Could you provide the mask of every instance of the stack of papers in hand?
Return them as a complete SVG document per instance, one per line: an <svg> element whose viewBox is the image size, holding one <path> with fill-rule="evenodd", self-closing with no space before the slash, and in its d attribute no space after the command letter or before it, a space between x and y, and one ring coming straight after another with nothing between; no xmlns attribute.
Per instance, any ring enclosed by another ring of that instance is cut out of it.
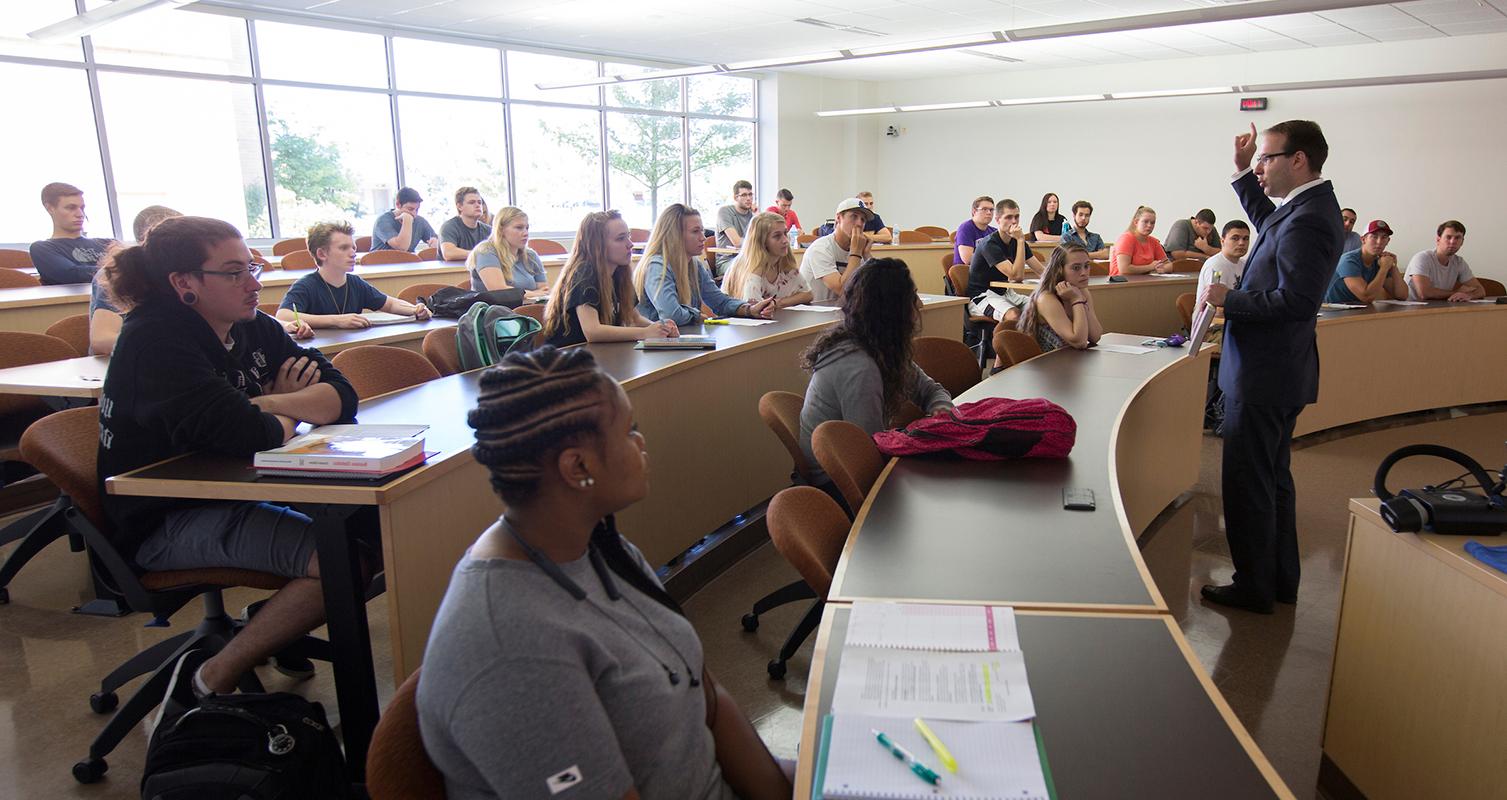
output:
<svg viewBox="0 0 1507 800"><path fill-rule="evenodd" d="M403 470L421 463L425 459L423 432L427 426L375 425L327 425L292 439L280 447L256 453L252 463L260 475L332 478L372 478Z"/></svg>

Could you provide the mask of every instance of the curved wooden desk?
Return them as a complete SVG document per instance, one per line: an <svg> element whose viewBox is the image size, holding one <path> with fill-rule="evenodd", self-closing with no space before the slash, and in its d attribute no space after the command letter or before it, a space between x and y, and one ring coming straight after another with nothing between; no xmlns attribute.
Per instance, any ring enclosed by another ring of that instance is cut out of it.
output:
<svg viewBox="0 0 1507 800"><path fill-rule="evenodd" d="M1147 336L1166 337L1183 329L1182 319L1176 307L1176 298L1181 294L1195 292L1197 284L1197 275L1176 274L1170 277L1158 277L1150 275L1129 275L1124 283L1110 283L1107 276L1092 276L1088 287L1092 293L1096 311L1104 330ZM1027 295L1037 289L1037 283L1000 281L991 284L995 289L1010 288Z"/></svg>

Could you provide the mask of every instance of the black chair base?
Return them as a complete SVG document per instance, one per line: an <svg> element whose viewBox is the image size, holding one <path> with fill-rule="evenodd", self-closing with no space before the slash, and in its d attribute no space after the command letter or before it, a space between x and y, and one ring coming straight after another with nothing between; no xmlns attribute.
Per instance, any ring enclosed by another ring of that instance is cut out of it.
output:
<svg viewBox="0 0 1507 800"><path fill-rule="evenodd" d="M788 636L777 657L769 662L767 669L770 678L774 680L783 680L787 671L787 663L810 635L818 627L825 604L825 599L816 599L812 604L803 618Z"/></svg>
<svg viewBox="0 0 1507 800"><path fill-rule="evenodd" d="M817 594L802 580L797 580L767 595L756 602L751 613L744 615L741 620L744 631L753 632L759 628L759 616L785 604L815 598Z"/></svg>
<svg viewBox="0 0 1507 800"><path fill-rule="evenodd" d="M782 680L787 672L786 663L800 647L819 623L824 599L818 598L814 590L802 580L797 580L767 595L756 602L751 613L744 615L740 621L745 631L752 632L758 629L760 615L780 606L804 600L815 600L803 618L787 637L776 659L769 662L766 669L773 680Z"/></svg>

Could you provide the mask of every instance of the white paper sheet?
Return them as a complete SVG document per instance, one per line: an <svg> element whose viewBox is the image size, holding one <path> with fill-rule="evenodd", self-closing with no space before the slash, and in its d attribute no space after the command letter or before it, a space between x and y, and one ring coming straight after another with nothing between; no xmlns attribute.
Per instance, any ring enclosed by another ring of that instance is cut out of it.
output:
<svg viewBox="0 0 1507 800"><path fill-rule="evenodd" d="M1127 345L1100 343L1095 345L1092 349L1099 351L1125 354L1138 355L1154 352L1160 348L1151 346Z"/></svg>
<svg viewBox="0 0 1507 800"><path fill-rule="evenodd" d="M885 603L861 601L853 603L846 636L846 645L850 647L884 647L914 650L980 652L1019 651L1020 647L1013 608L1004 606L954 605L906 603Z"/></svg>
<svg viewBox="0 0 1507 800"><path fill-rule="evenodd" d="M1410 306L1423 306L1428 304L1423 301L1399 300L1385 299L1376 301L1374 305L1387 305Z"/></svg>
<svg viewBox="0 0 1507 800"><path fill-rule="evenodd" d="M843 652L832 707L835 713L969 721L1021 721L1035 717L1034 704L1028 684L1023 655L1017 651L986 653L942 653L881 648L850 648Z"/></svg>
<svg viewBox="0 0 1507 800"><path fill-rule="evenodd" d="M800 304L787 307L787 310L825 312L836 312L841 309L835 307L811 305L812 304Z"/></svg>
<svg viewBox="0 0 1507 800"><path fill-rule="evenodd" d="M968 800L1045 800L1049 797L1033 725L1029 722L980 723L926 720L928 726L954 757L959 767L957 774L947 771L911 720L853 715L834 715L827 748L827 765L821 796L835 800L854 798L893 798L897 800L930 800L935 797L960 798ZM906 764L879 744L872 730L879 730L942 777L935 788L912 773Z"/></svg>

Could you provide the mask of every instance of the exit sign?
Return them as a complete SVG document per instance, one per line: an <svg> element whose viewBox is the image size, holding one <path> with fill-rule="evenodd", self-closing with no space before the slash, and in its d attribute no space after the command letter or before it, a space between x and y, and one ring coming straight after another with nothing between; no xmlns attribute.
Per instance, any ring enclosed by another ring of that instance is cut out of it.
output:
<svg viewBox="0 0 1507 800"><path fill-rule="evenodd" d="M1240 98L1240 111L1261 111L1266 110L1268 105L1266 97L1253 97L1249 98Z"/></svg>

